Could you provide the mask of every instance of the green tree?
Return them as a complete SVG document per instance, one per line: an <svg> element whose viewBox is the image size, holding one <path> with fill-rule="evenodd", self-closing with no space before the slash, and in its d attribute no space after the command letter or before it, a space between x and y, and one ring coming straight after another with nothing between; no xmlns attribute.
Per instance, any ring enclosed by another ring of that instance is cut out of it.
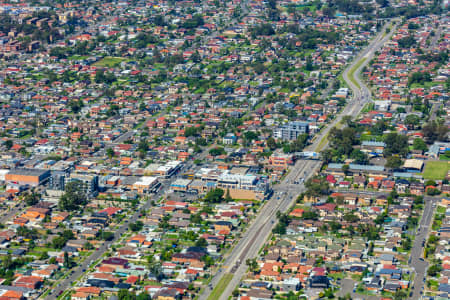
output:
<svg viewBox="0 0 450 300"><path fill-rule="evenodd" d="M87 241L87 242L84 243L83 248L83 249L88 250L92 250L94 247L91 243Z"/></svg>
<svg viewBox="0 0 450 300"><path fill-rule="evenodd" d="M412 242L410 238L408 237L406 237L406 238L402 240L402 248L407 251L409 251L412 247Z"/></svg>
<svg viewBox="0 0 450 300"><path fill-rule="evenodd" d="M13 145L13 141L11 140L6 140L4 143L5 146L7 150L10 150L11 149Z"/></svg>
<svg viewBox="0 0 450 300"><path fill-rule="evenodd" d="M66 251L64 253L64 260L63 264L65 268L71 268L72 264L72 263L71 259Z"/></svg>
<svg viewBox="0 0 450 300"><path fill-rule="evenodd" d="M330 190L329 184L324 177L316 177L308 179L305 183L305 187L307 188L306 195L311 197L319 197L324 195L328 195Z"/></svg>
<svg viewBox="0 0 450 300"><path fill-rule="evenodd" d="M413 129L415 128L415 126L419 125L420 121L420 120L419 116L412 114L406 116L405 121L404 121L407 126Z"/></svg>
<svg viewBox="0 0 450 300"><path fill-rule="evenodd" d="M427 195L431 196L435 196L440 194L441 193L439 189L430 187L429 189L428 187L426 194L427 192Z"/></svg>
<svg viewBox="0 0 450 300"><path fill-rule="evenodd" d="M427 151L428 149L428 148L425 142L420 138L415 138L413 142L413 148L416 150Z"/></svg>
<svg viewBox="0 0 450 300"><path fill-rule="evenodd" d="M351 152L350 157L350 158L354 159L354 162L358 164L362 164L363 165L368 164L369 160L368 156L365 153L358 149L355 149Z"/></svg>
<svg viewBox="0 0 450 300"><path fill-rule="evenodd" d="M45 260L49 258L48 252L44 251L46 252L42 252L41 256L38 258L41 260Z"/></svg>
<svg viewBox="0 0 450 300"><path fill-rule="evenodd" d="M223 202L224 198L224 190L219 188L215 188L215 189L210 190L206 195L204 199L205 202L210 203L219 203Z"/></svg>
<svg viewBox="0 0 450 300"><path fill-rule="evenodd" d="M200 247L207 247L208 244L205 238L202 237L200 238L196 241L195 246Z"/></svg>
<svg viewBox="0 0 450 300"><path fill-rule="evenodd" d="M250 268L248 269L252 272L256 272L258 269L258 264L256 259L254 258L252 259L247 259L246 261L246 265Z"/></svg>
<svg viewBox="0 0 450 300"><path fill-rule="evenodd" d="M430 122L423 126L422 131L427 142L427 143L431 144L435 142L436 141L443 141L443 142L447 141L447 135L449 131L449 129L446 125L441 122L433 121Z"/></svg>
<svg viewBox="0 0 450 300"><path fill-rule="evenodd" d="M437 264L433 264L435 265L430 266L427 271L428 276L435 277L438 273L442 271L442 266Z"/></svg>
<svg viewBox="0 0 450 300"><path fill-rule="evenodd" d="M398 133L392 132L394 133L390 133L385 137L384 141L386 145L384 152L386 156L389 156L393 154L397 154L404 157L407 155L409 151L408 146L408 139L406 136L397 134Z"/></svg>
<svg viewBox="0 0 450 300"><path fill-rule="evenodd" d="M138 231L142 230L143 226L144 225L142 221L139 220L134 223L130 223L129 226L130 230L134 232L138 232Z"/></svg>
<svg viewBox="0 0 450 300"><path fill-rule="evenodd" d="M65 189L65 193L61 197L59 201L59 206L61 210L71 211L79 209L80 206L87 204L87 197L85 192L85 188L83 183L79 181L73 181L66 184Z"/></svg>
<svg viewBox="0 0 450 300"><path fill-rule="evenodd" d="M220 147L215 147L217 148L210 149L209 154L213 156L217 156L226 154L226 150L225 152L224 148Z"/></svg>
<svg viewBox="0 0 450 300"><path fill-rule="evenodd" d="M385 165L386 167L391 168L393 169L398 168L402 165L402 161L400 157L396 156L389 156L388 158L387 156L387 161Z"/></svg>
<svg viewBox="0 0 450 300"><path fill-rule="evenodd" d="M113 156L114 158L115 153L113 149L111 148L107 148L106 153L107 156L111 159Z"/></svg>
<svg viewBox="0 0 450 300"><path fill-rule="evenodd" d="M350 168L348 164L344 164L342 167L342 170L347 177L349 174L349 170Z"/></svg>
<svg viewBox="0 0 450 300"><path fill-rule="evenodd" d="M408 298L408 295L406 291L401 289L402 290L397 290L394 295L394 300L403 300Z"/></svg>
<svg viewBox="0 0 450 300"><path fill-rule="evenodd" d="M25 203L29 206L32 206L38 203L40 199L40 195L38 193L32 192L31 193L27 193L24 198Z"/></svg>
<svg viewBox="0 0 450 300"><path fill-rule="evenodd" d="M358 216L357 216L352 213L348 213L346 214L345 214L343 218L344 218L345 221L353 223L358 221L360 220Z"/></svg>

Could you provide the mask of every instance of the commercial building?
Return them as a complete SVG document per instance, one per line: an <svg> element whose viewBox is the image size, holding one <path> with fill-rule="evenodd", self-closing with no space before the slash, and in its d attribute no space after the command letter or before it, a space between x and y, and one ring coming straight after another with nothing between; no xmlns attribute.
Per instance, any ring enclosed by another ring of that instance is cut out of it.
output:
<svg viewBox="0 0 450 300"><path fill-rule="evenodd" d="M188 190L196 190L200 193L215 188L220 188L227 192L233 199L240 199L263 200L268 195L269 189L268 183L258 176L250 174L234 174L227 170L202 168L195 176L200 180L195 180L188 185Z"/></svg>
<svg viewBox="0 0 450 300"><path fill-rule="evenodd" d="M180 170L183 164L181 161L170 161L164 165L160 166L155 170L155 174L165 178L169 178L170 177Z"/></svg>
<svg viewBox="0 0 450 300"><path fill-rule="evenodd" d="M177 179L170 186L172 190L176 191L180 191L184 192L188 191L189 187L190 183L191 185L192 180L186 179Z"/></svg>
<svg viewBox="0 0 450 300"><path fill-rule="evenodd" d="M154 191L160 185L159 181L157 177L149 176L141 176L138 181L134 182L132 186L132 189L137 191L140 193L145 193Z"/></svg>
<svg viewBox="0 0 450 300"><path fill-rule="evenodd" d="M24 185L37 186L43 184L47 182L50 176L50 171L46 170L34 169L12 169L9 173L5 174L5 181L8 183L15 183L20 185Z"/></svg>
<svg viewBox="0 0 450 300"><path fill-rule="evenodd" d="M294 158L292 154L287 154L277 151L272 154L269 158L269 167L278 170L287 170L289 166L293 164L294 162Z"/></svg>
<svg viewBox="0 0 450 300"><path fill-rule="evenodd" d="M297 121L292 121L281 127L277 128L274 132L274 137L278 139L287 140L296 140L299 135L309 133L309 124L305 122Z"/></svg>
<svg viewBox="0 0 450 300"><path fill-rule="evenodd" d="M76 181L84 183L83 184L84 191L88 197L94 197L97 195L98 191L98 176L96 175L89 175L74 173L71 174L71 175L65 178L65 183L67 186L67 183Z"/></svg>

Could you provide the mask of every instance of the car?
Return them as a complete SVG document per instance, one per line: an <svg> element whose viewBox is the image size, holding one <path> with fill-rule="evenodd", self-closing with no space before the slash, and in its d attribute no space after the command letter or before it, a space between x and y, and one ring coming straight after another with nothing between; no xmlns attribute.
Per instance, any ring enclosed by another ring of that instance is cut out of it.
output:
<svg viewBox="0 0 450 300"><path fill-rule="evenodd" d="M421 258L418 259L422 261L423 261L425 260L421 257Z"/></svg>

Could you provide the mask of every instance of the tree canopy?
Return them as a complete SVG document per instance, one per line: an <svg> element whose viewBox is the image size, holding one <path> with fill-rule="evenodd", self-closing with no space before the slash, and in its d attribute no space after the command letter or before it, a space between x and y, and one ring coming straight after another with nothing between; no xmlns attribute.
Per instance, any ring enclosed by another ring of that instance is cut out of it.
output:
<svg viewBox="0 0 450 300"><path fill-rule="evenodd" d="M85 205L87 202L87 197L85 192L85 188L83 183L79 181L73 181L66 184L65 189L65 193L61 197L59 201L59 206L61 210L71 211L79 209L79 207Z"/></svg>

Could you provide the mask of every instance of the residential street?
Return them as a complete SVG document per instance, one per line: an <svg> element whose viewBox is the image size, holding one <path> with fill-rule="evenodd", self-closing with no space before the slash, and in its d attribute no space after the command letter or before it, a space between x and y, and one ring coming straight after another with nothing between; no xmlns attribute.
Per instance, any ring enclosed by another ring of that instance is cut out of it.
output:
<svg viewBox="0 0 450 300"><path fill-rule="evenodd" d="M410 258L411 258L409 265L415 269L415 277L413 285L414 289L411 299L419 299L422 295L423 291L425 274L429 263L425 260L423 260L423 249L424 251L423 241L426 242L432 223L434 213L435 209L435 205L439 200L436 198L426 198L425 202L425 206L421 220L418 228L416 234Z"/></svg>
<svg viewBox="0 0 450 300"><path fill-rule="evenodd" d="M114 234L114 238L110 241L106 241L96 250L79 265L72 269L74 271L69 276L62 281L52 290L52 294L47 295L44 299L48 300L55 299L58 294L68 289L71 285L74 282L88 269L91 263L99 259L104 253L108 251L110 246L114 243L118 241L123 234L127 231L130 223L135 223L138 219L143 211L148 210L152 205L152 201L157 201L162 194L164 188L171 184L167 182L167 184L160 188L158 194L149 197L143 206L138 210L117 229Z"/></svg>
<svg viewBox="0 0 450 300"><path fill-rule="evenodd" d="M224 264L225 270L216 274L213 278L211 282L212 287L217 286L223 276L228 273L233 274L233 278L227 286L219 300L226 300L239 283L242 277L246 273L247 267L245 263L247 259L255 257L261 247L263 246L276 222L276 213L278 210L282 212L287 211L295 201L298 195L304 191L304 184L293 184L293 182L303 177L305 181L313 175L321 164L321 161L307 160L298 160L290 172L279 185L274 186L274 195L271 199L260 211L258 215L226 260ZM370 99L370 92L366 86L362 92L353 85L353 97L341 113L325 128L320 133L311 145L310 144L306 150L316 149L322 140L328 133L330 129L338 124L344 116L349 115L356 116ZM383 29L374 40L344 72L344 78L351 87L348 77L349 70L363 57L372 57L377 50L391 37L392 33L382 38L384 31ZM212 292L212 288L207 288L199 297L200 300L206 300ZM364 63L358 70L356 74L358 75ZM280 196L280 200L276 199Z"/></svg>

